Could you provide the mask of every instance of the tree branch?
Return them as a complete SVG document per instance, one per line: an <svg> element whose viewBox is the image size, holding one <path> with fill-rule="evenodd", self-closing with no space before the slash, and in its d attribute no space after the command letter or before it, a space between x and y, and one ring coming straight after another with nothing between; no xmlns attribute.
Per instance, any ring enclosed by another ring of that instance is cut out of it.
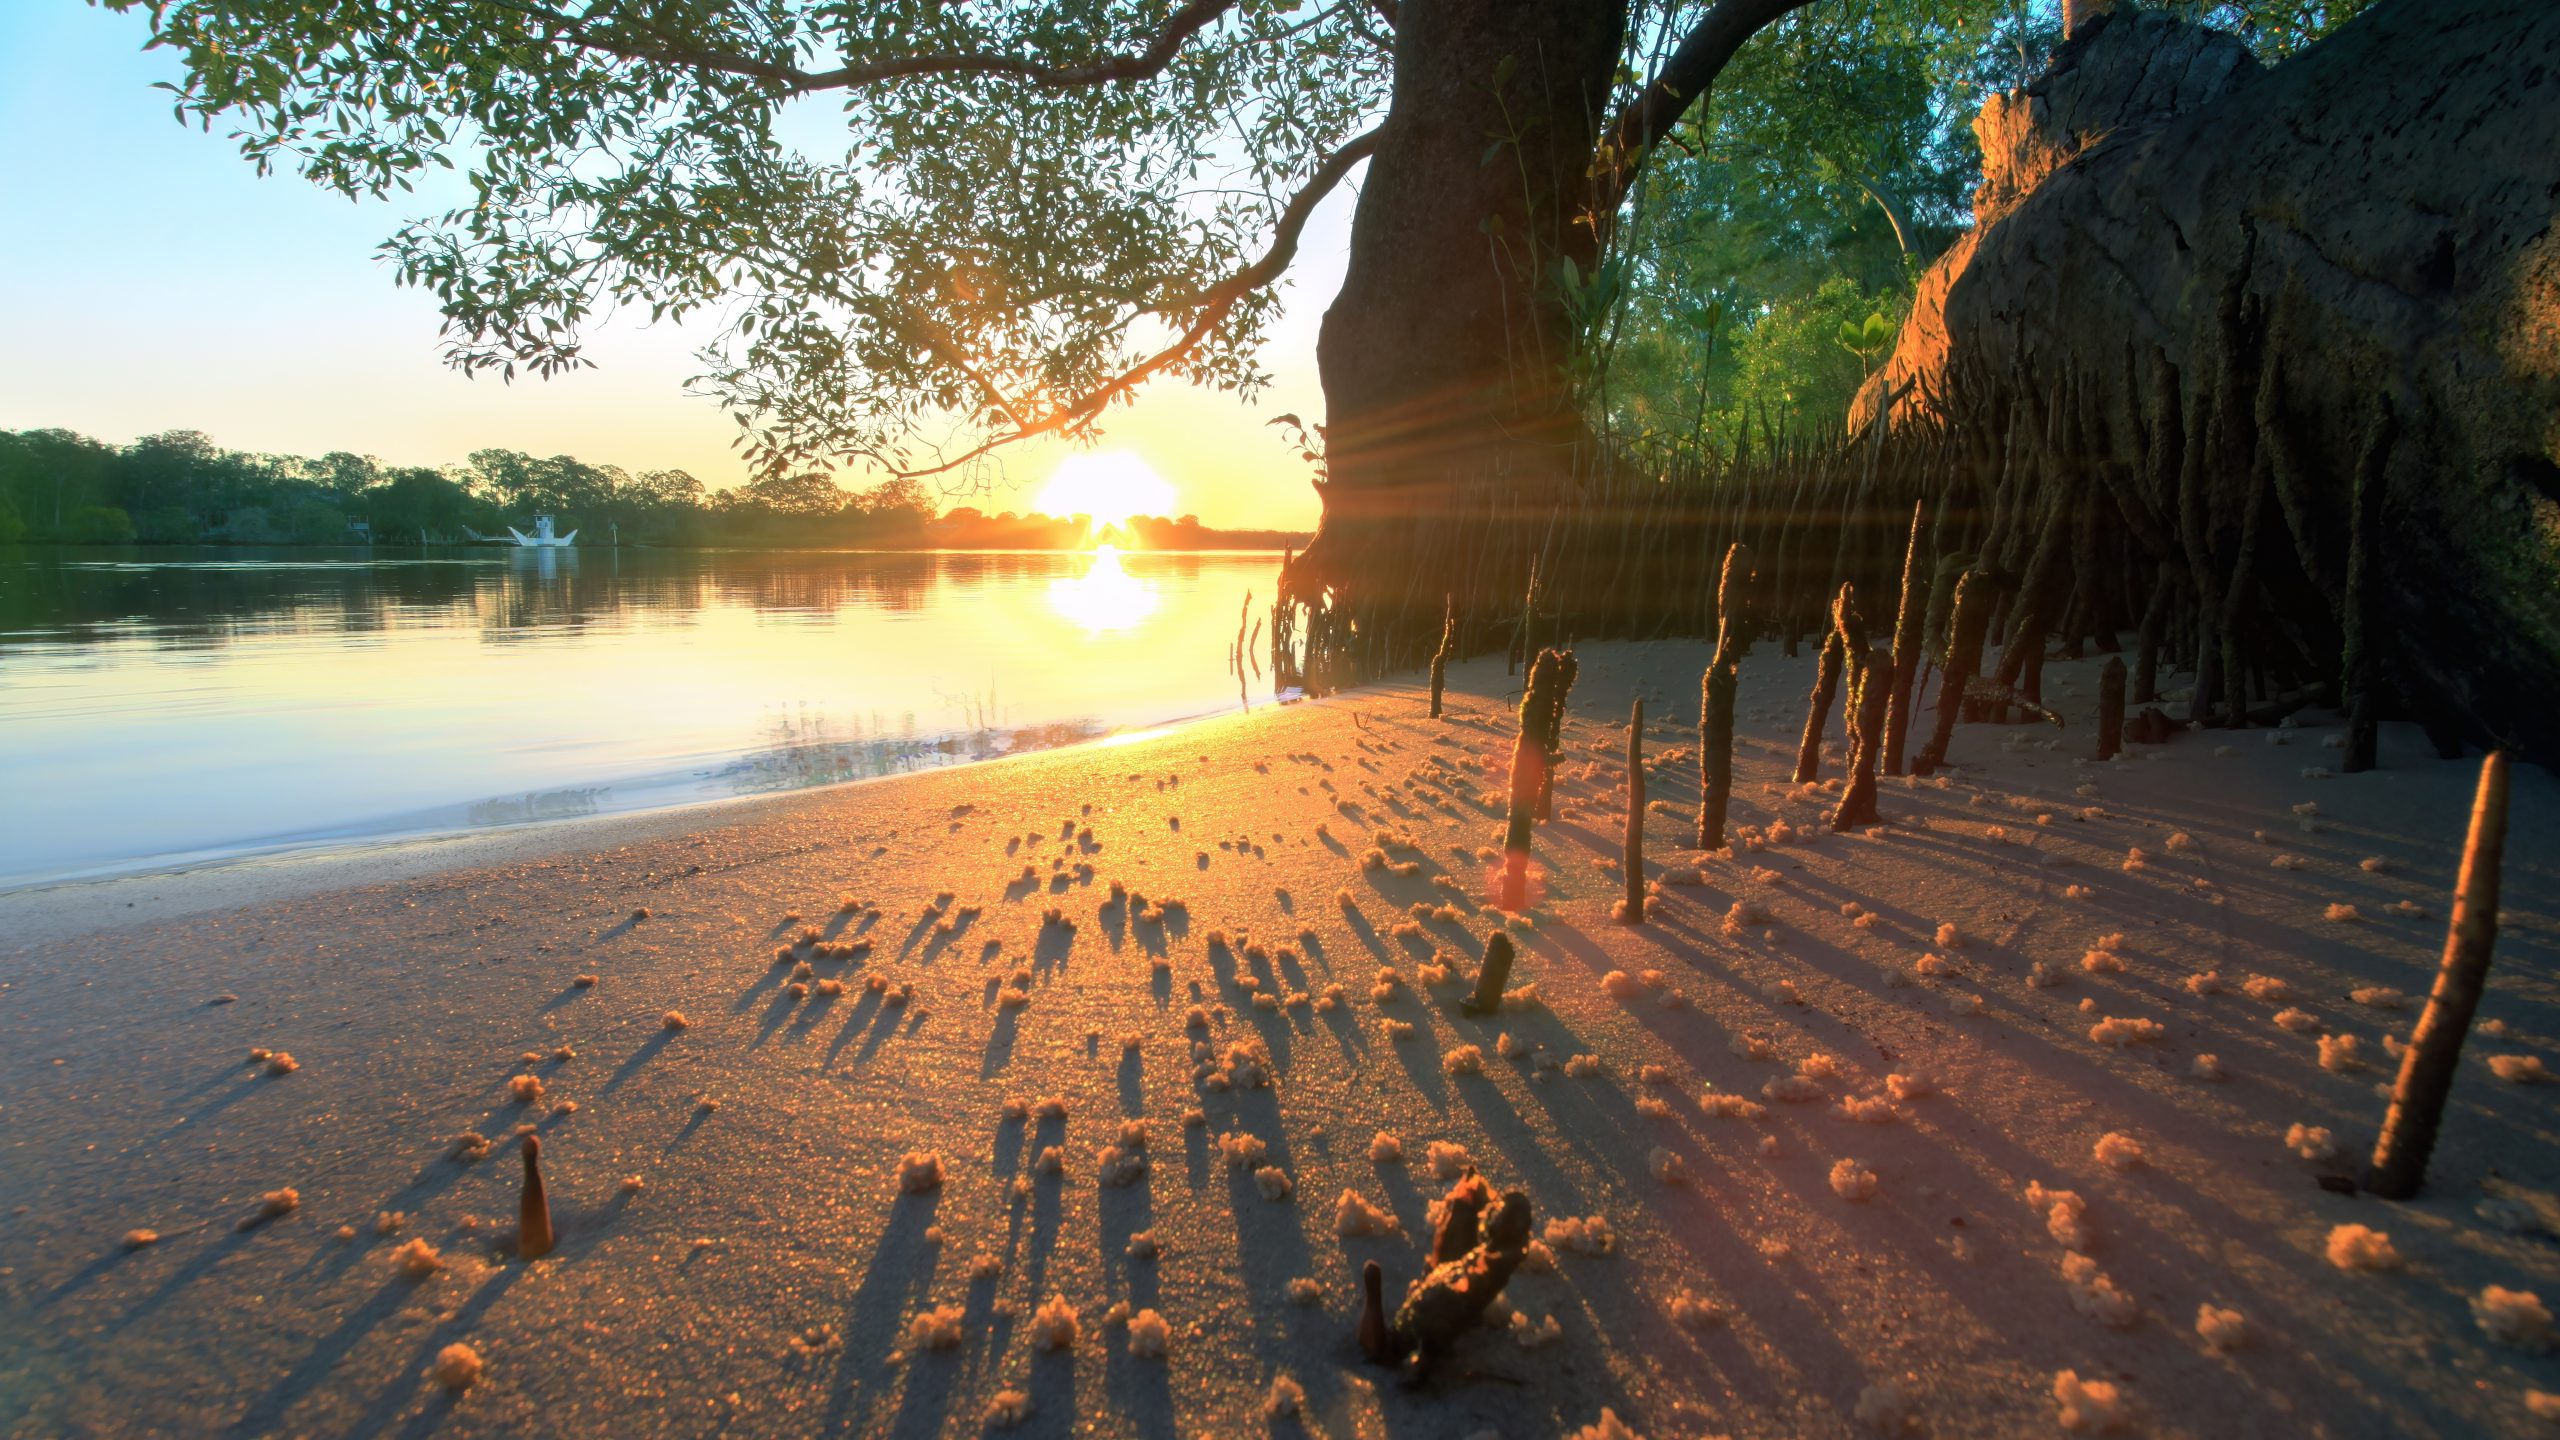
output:
<svg viewBox="0 0 2560 1440"><path fill-rule="evenodd" d="M1209 288L1181 298L1149 306L1141 314L1197 313L1174 341L1082 397L1027 422L1014 416L1016 428L937 464L911 469L889 467L893 475L919 478L948 472L1000 447L1040 436L1077 430L1154 375L1179 362L1202 343L1244 297L1277 281L1286 272L1313 211L1378 144L1384 127L1359 135L1328 155L1282 209L1269 245L1260 257ZM971 368L954 360L967 373Z"/></svg>
<svg viewBox="0 0 2560 1440"><path fill-rule="evenodd" d="M501 6L554 26L566 42L628 60L739 76L775 84L791 94L862 87L901 80L945 76L990 75L1017 78L1041 89L1067 89L1147 79L1163 72L1191 39L1235 7L1239 0L1185 0L1154 33L1143 50L1059 66L1013 56L966 53L936 53L902 57L818 72L647 32L641 40L590 26L579 19L536 5L497 0Z"/></svg>
<svg viewBox="0 0 2560 1440"><path fill-rule="evenodd" d="M1658 72L1604 130L1601 173L1594 211L1604 225L1634 184L1653 144L1671 133L1678 120L1704 95L1744 43L1759 31L1812 0L1718 0L1681 42Z"/></svg>

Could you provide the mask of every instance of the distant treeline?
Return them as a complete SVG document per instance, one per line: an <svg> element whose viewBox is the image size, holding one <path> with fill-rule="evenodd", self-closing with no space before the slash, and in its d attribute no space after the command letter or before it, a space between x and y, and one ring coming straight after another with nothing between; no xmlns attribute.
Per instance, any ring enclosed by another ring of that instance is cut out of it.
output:
<svg viewBox="0 0 2560 1440"><path fill-rule="evenodd" d="M847 491L820 474L764 479L716 492L681 469L631 473L615 466L485 448L457 467L398 467L344 451L313 458L223 450L200 431L170 431L119 447L60 429L0 431L0 544L448 544L528 525L545 512L587 544L717 545L774 548L1071 548L1091 538L1083 518L938 507L936 494L914 479L891 479L863 492ZM1177 519L1139 517L1126 526L1128 542L1149 549L1274 549L1303 545L1301 532L1212 530L1186 515Z"/></svg>

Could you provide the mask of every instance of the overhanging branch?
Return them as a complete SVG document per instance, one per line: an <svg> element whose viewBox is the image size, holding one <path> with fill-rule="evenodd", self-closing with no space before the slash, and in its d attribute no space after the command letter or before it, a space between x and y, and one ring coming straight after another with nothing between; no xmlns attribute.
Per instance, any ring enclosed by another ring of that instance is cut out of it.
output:
<svg viewBox="0 0 2560 1440"><path fill-rule="evenodd" d="M764 80L794 94L862 87L908 79L984 75L1015 78L1041 89L1068 89L1147 79L1163 72L1191 39L1234 8L1239 0L1188 0L1173 11L1138 53L1109 55L1073 64L1051 64L1015 56L954 52L921 54L814 72L784 63L690 42L645 28L598 28L581 19L518 0L496 0L504 7L552 26L565 42L627 60Z"/></svg>
<svg viewBox="0 0 2560 1440"><path fill-rule="evenodd" d="M1281 210L1271 241L1261 256L1208 289L1148 308L1144 314L1195 313L1175 340L1080 398L1026 421L1007 408L1017 427L937 464L911 469L889 466L895 476L921 478L948 472L996 449L1036 437L1075 431L1103 413L1111 404L1194 351L1244 297L1277 281L1287 270L1314 209L1377 147L1383 127L1359 135L1329 154ZM954 361L964 372L975 373L970 366Z"/></svg>
<svg viewBox="0 0 2560 1440"><path fill-rule="evenodd" d="M1683 115L1704 95L1744 43L1762 29L1812 0L1719 0L1688 33L1659 70L1608 125L1604 132L1601 169L1594 209L1604 225L1632 187L1652 146L1670 133Z"/></svg>

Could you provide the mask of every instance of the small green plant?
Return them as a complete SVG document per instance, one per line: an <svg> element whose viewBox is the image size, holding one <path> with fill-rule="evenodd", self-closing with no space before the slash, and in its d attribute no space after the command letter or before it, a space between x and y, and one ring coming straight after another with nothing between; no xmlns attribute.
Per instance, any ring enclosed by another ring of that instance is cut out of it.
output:
<svg viewBox="0 0 2560 1440"><path fill-rule="evenodd" d="M1881 312L1871 312L1862 322L1843 320L1838 326L1836 338L1841 347L1858 356L1865 370L1872 374L1878 360L1891 348L1896 328Z"/></svg>

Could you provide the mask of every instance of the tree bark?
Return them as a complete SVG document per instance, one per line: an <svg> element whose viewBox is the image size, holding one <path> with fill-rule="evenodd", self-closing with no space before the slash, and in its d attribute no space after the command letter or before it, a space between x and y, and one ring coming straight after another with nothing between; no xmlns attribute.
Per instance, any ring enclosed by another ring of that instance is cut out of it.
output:
<svg viewBox="0 0 2560 1440"><path fill-rule="evenodd" d="M1354 212L1347 275L1319 330L1318 363L1327 406L1323 525L1300 566L1307 584L1358 584L1370 604L1409 609L1407 590L1438 592L1448 576L1419 573L1459 514L1467 482L1493 482L1527 512L1560 499L1588 436L1565 383L1574 334L1558 278L1567 262L1587 277L1598 255L1595 228L1588 221L1593 160L1627 25L1626 0L1408 0L1399 7L1394 81L1387 121Z"/></svg>
<svg viewBox="0 0 2560 1440"><path fill-rule="evenodd" d="M2323 668L2341 658L2355 603L2393 623L2361 636L2360 677L2489 739L2548 758L2560 747L2560 470L2560 234L2549 198L2560 189L2560 6L2497 0L2385 0L2278 68L2262 68L2234 38L2147 9L2083 15L2045 77L1984 107L1977 224L1925 278L1911 318L1861 406L1916 382L1894 423L1948 426L1979 415L2046 417L2029 427L2028 495L2101 485L2148 559L2179 567L2199 718L2242 713L2245 664L2308 637ZM2355 598L2346 593L2358 477L2369 463L2383 511ZM2378 454L2362 454L2383 405L2393 418ZM2148 698L2149 665L2136 664L2135 700Z"/></svg>

